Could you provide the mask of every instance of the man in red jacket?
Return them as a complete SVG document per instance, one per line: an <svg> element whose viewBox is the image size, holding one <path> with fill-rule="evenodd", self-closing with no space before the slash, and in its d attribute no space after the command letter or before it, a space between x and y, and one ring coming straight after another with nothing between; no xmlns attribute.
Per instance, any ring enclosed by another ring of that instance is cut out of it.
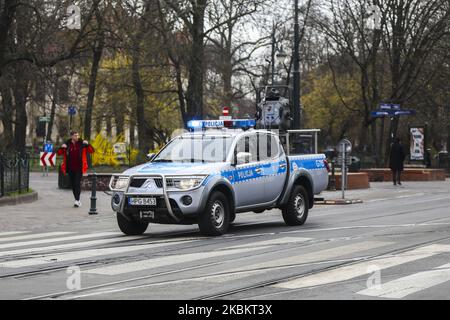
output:
<svg viewBox="0 0 450 320"><path fill-rule="evenodd" d="M94 152L94 148L90 145L88 141L84 141L79 138L79 133L73 130L70 134L70 140L61 146L57 153L59 155L63 155L63 162L61 169L64 175L69 174L70 179L75 200L74 207L81 207L80 197L81 191L81 177L86 173L88 168L87 155L88 151L91 155Z"/></svg>

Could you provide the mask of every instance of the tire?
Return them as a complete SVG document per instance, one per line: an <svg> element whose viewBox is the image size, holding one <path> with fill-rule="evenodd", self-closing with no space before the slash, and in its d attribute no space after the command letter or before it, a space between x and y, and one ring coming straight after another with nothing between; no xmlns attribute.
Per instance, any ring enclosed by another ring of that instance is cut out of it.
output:
<svg viewBox="0 0 450 320"><path fill-rule="evenodd" d="M230 222L230 206L227 198L222 192L217 191L212 193L207 203L205 210L201 212L198 221L198 225L201 233L206 236L219 236L224 234L227 232Z"/></svg>
<svg viewBox="0 0 450 320"><path fill-rule="evenodd" d="M117 219L118 225L121 231L126 235L139 235L143 234L146 230L148 226L149 223L135 221L133 220L130 221L125 218L122 214L118 213L117 214Z"/></svg>
<svg viewBox="0 0 450 320"><path fill-rule="evenodd" d="M304 187L299 185L293 187L288 203L285 208L282 209L283 218L286 224L290 226L298 226L303 225L306 221L308 216L309 206L309 200L308 193Z"/></svg>

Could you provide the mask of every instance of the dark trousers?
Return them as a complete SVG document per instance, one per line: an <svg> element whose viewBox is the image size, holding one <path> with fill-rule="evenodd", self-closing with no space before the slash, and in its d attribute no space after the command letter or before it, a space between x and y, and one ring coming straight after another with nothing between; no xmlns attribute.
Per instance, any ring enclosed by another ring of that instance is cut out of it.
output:
<svg viewBox="0 0 450 320"><path fill-rule="evenodd" d="M69 171L68 173L70 178L73 194L75 198L75 200L79 201L80 200L81 188L81 184L82 172L73 172Z"/></svg>
<svg viewBox="0 0 450 320"><path fill-rule="evenodd" d="M401 174L402 170L398 169L392 169L393 183L396 184L398 183L401 184Z"/></svg>

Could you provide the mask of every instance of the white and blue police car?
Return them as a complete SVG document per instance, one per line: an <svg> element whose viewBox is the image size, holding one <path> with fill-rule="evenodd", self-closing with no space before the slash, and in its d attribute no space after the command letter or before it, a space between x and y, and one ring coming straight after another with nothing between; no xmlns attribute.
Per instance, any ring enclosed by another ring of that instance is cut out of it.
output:
<svg viewBox="0 0 450 320"><path fill-rule="evenodd" d="M314 203L314 196L325 190L328 184L328 167L324 154L304 154L287 156L278 135L271 131L254 129L256 122L252 120L220 120L190 121L188 125L192 132L183 133L172 140L157 154L151 156L150 162L137 166L111 178L110 185L112 192L112 208L117 214L117 219L120 230L127 235L137 235L145 232L149 223L172 224L198 224L201 233L210 236L217 236L226 233L230 223L234 221L237 213L253 211L260 212L270 209L279 208L287 225L295 226L304 224Z"/></svg>

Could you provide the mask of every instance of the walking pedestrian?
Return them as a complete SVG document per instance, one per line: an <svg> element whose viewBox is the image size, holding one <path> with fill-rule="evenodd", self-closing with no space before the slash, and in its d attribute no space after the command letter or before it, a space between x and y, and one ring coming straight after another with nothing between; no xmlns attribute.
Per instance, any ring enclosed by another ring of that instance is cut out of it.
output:
<svg viewBox="0 0 450 320"><path fill-rule="evenodd" d="M404 167L403 163L405 159L405 154L404 149L399 138L396 138L394 142L391 146L390 155L390 167L392 171L393 180L393 184L396 185L398 184L401 185L401 172L403 171Z"/></svg>
<svg viewBox="0 0 450 320"><path fill-rule="evenodd" d="M90 145L88 141L84 141L79 138L79 133L73 130L70 134L70 139L65 142L57 152L58 155L63 155L63 162L61 168L64 175L68 174L70 178L73 193L75 200L74 207L80 207L81 205L80 197L81 191L81 177L86 173L88 168L87 153L93 154L94 148Z"/></svg>

